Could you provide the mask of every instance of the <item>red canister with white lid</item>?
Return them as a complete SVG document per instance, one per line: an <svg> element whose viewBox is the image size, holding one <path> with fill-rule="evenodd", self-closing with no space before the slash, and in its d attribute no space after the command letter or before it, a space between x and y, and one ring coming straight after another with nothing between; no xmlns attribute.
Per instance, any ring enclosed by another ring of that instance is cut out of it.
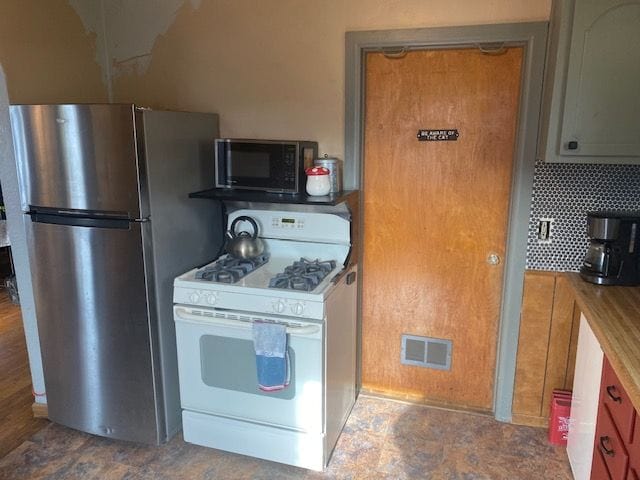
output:
<svg viewBox="0 0 640 480"><path fill-rule="evenodd" d="M319 166L306 168L307 179L306 188L307 193L311 196L323 196L329 194L331 189L330 178L330 172L327 168Z"/></svg>

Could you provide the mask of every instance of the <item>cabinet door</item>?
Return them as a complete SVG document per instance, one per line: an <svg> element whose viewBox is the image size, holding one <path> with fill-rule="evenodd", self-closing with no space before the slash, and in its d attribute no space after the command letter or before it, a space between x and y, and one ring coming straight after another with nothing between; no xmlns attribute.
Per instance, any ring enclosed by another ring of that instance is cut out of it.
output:
<svg viewBox="0 0 640 480"><path fill-rule="evenodd" d="M566 156L617 157L640 157L640 2L625 0L576 0L571 39L559 153Z"/></svg>
<svg viewBox="0 0 640 480"><path fill-rule="evenodd" d="M572 288L562 272L526 271L524 278L524 289L520 328L512 413L512 422L518 424L548 427L549 407L554 389L572 389L573 375L579 320L579 315L575 318L575 299Z"/></svg>
<svg viewBox="0 0 640 480"><path fill-rule="evenodd" d="M629 456L627 452L623 441L617 429L606 405L601 404L597 422L594 454L601 453L612 480L626 480L629 461ZM591 473L594 480L599 478Z"/></svg>
<svg viewBox="0 0 640 480"><path fill-rule="evenodd" d="M604 360L602 383L602 405L606 405L611 416L621 436L623 441L626 445L631 443L635 417L635 410L631 401L614 371L606 358Z"/></svg>
<svg viewBox="0 0 640 480"><path fill-rule="evenodd" d="M628 450L630 461L630 473L627 479L632 479L634 478L632 474L636 474L635 480L638 480L638 472L640 472L640 420L636 413L636 418L634 423L634 427L632 437L632 441L628 446Z"/></svg>
<svg viewBox="0 0 640 480"><path fill-rule="evenodd" d="M600 392L603 353L598 342L588 324L585 317L581 315L576 359L571 412L571 425L568 437L567 452L575 480L586 480L591 478L591 472L596 422Z"/></svg>
<svg viewBox="0 0 640 480"><path fill-rule="evenodd" d="M596 449L594 452L593 460L593 464L591 472L591 480L611 480L611 476L610 476L608 471L604 460L602 455L600 451Z"/></svg>

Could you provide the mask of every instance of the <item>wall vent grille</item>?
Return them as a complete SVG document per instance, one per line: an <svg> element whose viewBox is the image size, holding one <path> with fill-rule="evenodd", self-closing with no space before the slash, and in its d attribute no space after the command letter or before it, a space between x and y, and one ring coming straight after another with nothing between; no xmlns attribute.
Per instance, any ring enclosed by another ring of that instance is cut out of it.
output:
<svg viewBox="0 0 640 480"><path fill-rule="evenodd" d="M401 363L407 365L411 365L443 370L450 370L451 362L452 340L425 337L405 334L402 335L401 358Z"/></svg>

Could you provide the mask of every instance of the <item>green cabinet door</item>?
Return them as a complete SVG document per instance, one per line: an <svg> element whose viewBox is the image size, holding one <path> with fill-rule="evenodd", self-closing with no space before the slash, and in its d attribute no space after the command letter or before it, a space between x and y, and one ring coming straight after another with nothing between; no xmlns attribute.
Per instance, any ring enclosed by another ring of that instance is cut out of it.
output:
<svg viewBox="0 0 640 480"><path fill-rule="evenodd" d="M555 45L553 36L550 40L549 61L555 72L548 72L546 89L552 89L545 97L552 102L547 107L546 132L542 132L543 154L546 161L557 162L622 163L640 163L640 0L555 0L562 5L554 7L557 16L560 11L563 18L551 18L559 24Z"/></svg>

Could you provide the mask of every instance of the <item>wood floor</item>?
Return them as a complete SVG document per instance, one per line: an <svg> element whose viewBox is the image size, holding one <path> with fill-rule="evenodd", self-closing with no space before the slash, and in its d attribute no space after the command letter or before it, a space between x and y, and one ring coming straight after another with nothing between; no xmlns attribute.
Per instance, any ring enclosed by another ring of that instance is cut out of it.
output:
<svg viewBox="0 0 640 480"><path fill-rule="evenodd" d="M48 423L46 420L33 418L31 407L33 402L32 387L20 307L11 303L6 290L0 288L0 439L0 459Z"/></svg>

